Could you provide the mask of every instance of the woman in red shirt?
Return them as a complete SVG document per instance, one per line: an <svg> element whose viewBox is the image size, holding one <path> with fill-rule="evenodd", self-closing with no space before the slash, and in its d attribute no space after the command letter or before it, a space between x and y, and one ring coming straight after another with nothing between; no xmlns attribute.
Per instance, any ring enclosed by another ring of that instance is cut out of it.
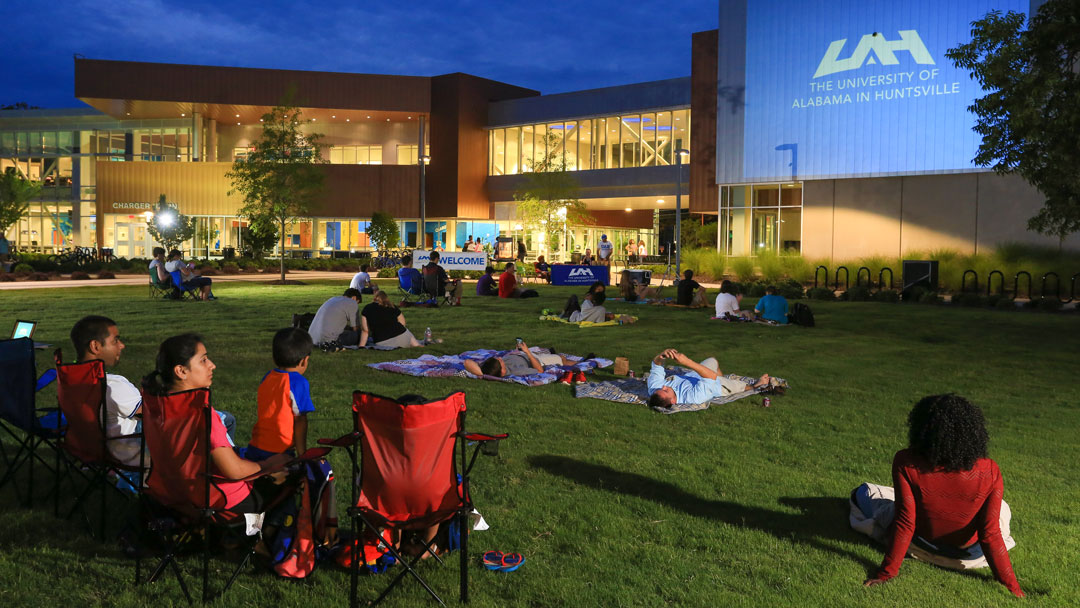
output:
<svg viewBox="0 0 1080 608"><path fill-rule="evenodd" d="M958 395L937 395L924 398L915 405L909 416L909 448L897 452L894 458L892 472L895 490L895 503L889 550L876 574L865 582L866 587L881 584L896 576L913 540L918 547L935 554L960 559L978 559L977 542L996 579L1017 596L1025 596L1014 575L1002 534L1000 520L1003 491L1002 477L997 464L987 457L988 436L981 409Z"/></svg>

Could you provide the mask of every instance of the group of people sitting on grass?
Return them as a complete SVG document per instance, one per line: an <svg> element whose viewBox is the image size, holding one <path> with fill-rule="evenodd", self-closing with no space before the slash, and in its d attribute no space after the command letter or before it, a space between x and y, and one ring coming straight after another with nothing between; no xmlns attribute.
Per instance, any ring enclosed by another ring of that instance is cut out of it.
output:
<svg viewBox="0 0 1080 608"><path fill-rule="evenodd" d="M169 296L174 299L180 299L184 293L190 293L197 299L205 301L216 299L212 292L212 278L200 276L193 263L184 262L182 252L176 249L170 250L166 256L166 249L156 246L152 251L153 257L149 265L149 271L152 275L153 282L160 287L169 291Z"/></svg>
<svg viewBox="0 0 1080 608"><path fill-rule="evenodd" d="M715 317L719 319L740 319L750 321L758 319L778 324L785 324L789 323L788 304L786 298L779 294L777 289L771 285L766 288L766 295L759 299L752 311L739 309L744 294L737 285L728 280L724 280L715 301Z"/></svg>
<svg viewBox="0 0 1080 608"><path fill-rule="evenodd" d="M405 317L399 308L393 304L386 292L381 290L375 292L370 303L360 310L359 305L362 301L362 293L351 286L340 296L331 297L323 303L311 319L307 329L313 344L328 352L335 352L351 347L365 347L370 345L387 348L403 348L424 346L407 327ZM294 318L294 326L302 325L300 318Z"/></svg>

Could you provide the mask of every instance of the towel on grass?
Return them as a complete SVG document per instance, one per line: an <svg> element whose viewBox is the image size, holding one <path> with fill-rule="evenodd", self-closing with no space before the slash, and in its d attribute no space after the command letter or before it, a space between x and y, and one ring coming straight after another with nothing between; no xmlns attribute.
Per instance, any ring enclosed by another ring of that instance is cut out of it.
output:
<svg viewBox="0 0 1080 608"><path fill-rule="evenodd" d="M649 397L646 381L637 377L576 385L575 396L579 398L593 398L621 403L646 404ZM724 404L757 394L776 387L788 388L787 382L779 378L771 378L770 387L759 389L751 389L738 393L722 396L701 404L676 404L668 408L651 408L655 411L666 414L697 411L707 409L712 405ZM726 374L727 378L740 380L751 385L759 380L756 378L746 377L736 374ZM680 368L668 368L667 374L685 373L689 370Z"/></svg>
<svg viewBox="0 0 1080 608"><path fill-rule="evenodd" d="M501 377L484 375L479 377L464 370L464 360L472 360L479 364L490 357L501 357L515 351L502 351L486 349L479 349L455 355L436 356L423 354L419 358L368 364L368 367L385 371L423 377L455 377L476 378L515 383L527 386L539 386L555 382L564 371L586 371L611 366L614 362L607 359L597 358L586 360L574 355L562 355L576 363L570 366L549 366L544 371L526 375ZM529 347L534 354L548 354L549 350L538 347Z"/></svg>
<svg viewBox="0 0 1080 608"><path fill-rule="evenodd" d="M560 322L566 324L575 325L581 327L598 327L622 325L635 323L638 318L630 315L617 315L617 319L601 322L582 321L580 322L572 322L558 315L552 314L548 314L539 316L539 320Z"/></svg>

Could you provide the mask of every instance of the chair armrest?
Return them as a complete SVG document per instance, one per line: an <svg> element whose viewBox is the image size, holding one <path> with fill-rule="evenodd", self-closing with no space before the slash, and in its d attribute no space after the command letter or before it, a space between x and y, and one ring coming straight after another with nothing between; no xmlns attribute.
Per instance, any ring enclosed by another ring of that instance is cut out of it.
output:
<svg viewBox="0 0 1080 608"><path fill-rule="evenodd" d="M298 457L292 461L293 463L300 462L312 461L321 459L328 455L331 451L331 448L327 447L323 447L319 448L310 448Z"/></svg>
<svg viewBox="0 0 1080 608"><path fill-rule="evenodd" d="M509 436L507 433L497 434L471 433L465 433L464 438L469 441L497 441L505 439Z"/></svg>
<svg viewBox="0 0 1080 608"><path fill-rule="evenodd" d="M318 439L317 443L322 446L339 447L347 447L356 444L360 438L360 434L357 432L352 432L336 439L324 438Z"/></svg>

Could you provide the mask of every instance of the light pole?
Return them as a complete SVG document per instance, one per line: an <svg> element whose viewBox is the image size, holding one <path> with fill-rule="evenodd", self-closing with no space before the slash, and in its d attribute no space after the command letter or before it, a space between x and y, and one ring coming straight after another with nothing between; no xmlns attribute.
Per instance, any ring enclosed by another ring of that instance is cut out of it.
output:
<svg viewBox="0 0 1080 608"><path fill-rule="evenodd" d="M419 156L420 176L420 191L419 195L420 201L420 221L418 241L418 248L426 248L426 166L430 163L431 157L425 154Z"/></svg>
<svg viewBox="0 0 1080 608"><path fill-rule="evenodd" d="M676 281L681 277L681 244L679 241L681 234L681 194L682 172L682 157L689 155L689 151L683 148L675 150L677 173L676 219L674 243L675 241L676 263Z"/></svg>

